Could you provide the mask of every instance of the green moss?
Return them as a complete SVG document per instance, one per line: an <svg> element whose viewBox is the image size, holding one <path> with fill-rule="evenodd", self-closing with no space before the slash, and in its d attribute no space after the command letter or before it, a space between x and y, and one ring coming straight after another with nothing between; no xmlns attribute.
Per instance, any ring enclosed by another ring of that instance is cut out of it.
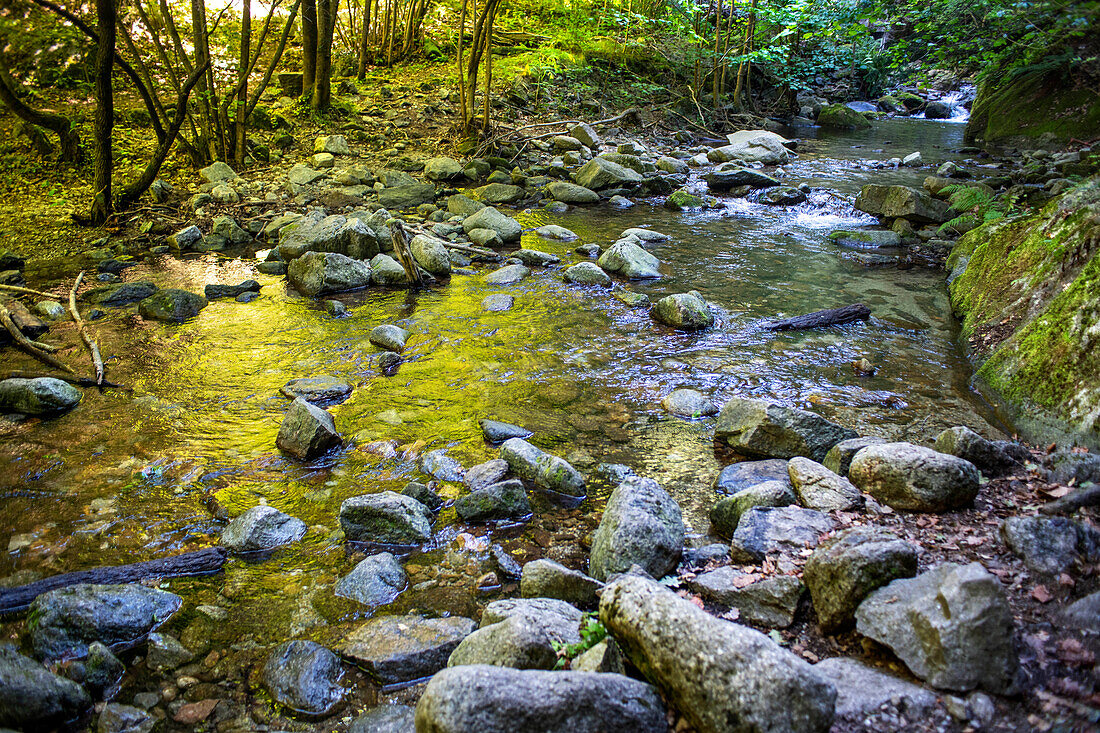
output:
<svg viewBox="0 0 1100 733"><path fill-rule="evenodd" d="M1074 84L1065 82L1062 70L1044 71L1035 70L1018 74L1009 80L999 79L981 84L965 134L967 141L980 139L986 142L1023 143L1048 133L1061 140L1077 139L1090 139L1100 127L1100 99L1088 84Z"/></svg>

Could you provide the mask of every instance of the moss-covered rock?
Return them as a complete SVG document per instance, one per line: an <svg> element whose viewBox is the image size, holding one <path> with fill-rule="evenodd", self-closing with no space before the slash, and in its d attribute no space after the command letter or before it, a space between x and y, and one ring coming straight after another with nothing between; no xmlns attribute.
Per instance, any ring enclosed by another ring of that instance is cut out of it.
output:
<svg viewBox="0 0 1100 733"><path fill-rule="evenodd" d="M947 264L952 270L950 293L955 311L963 316L962 336L978 364L976 383L1002 402L1023 433L1036 441L1068 437L1088 445L1100 447L1100 387L1095 376L1100 373L1100 258L1096 257L1100 228L1100 178L1094 177L1049 203L1038 213L996 221L979 227L960 239Z"/></svg>
<svg viewBox="0 0 1100 733"><path fill-rule="evenodd" d="M980 84L965 131L966 142L982 141L1008 145L1035 146L1037 137L1044 136L1051 142L1067 142L1073 138L1089 140L1100 127L1100 100L1090 83L1075 83L1067 78L1065 67L1048 68L1049 64L1038 65L992 77Z"/></svg>
<svg viewBox="0 0 1100 733"><path fill-rule="evenodd" d="M822 127L838 129L861 129L870 128L871 124L862 113L855 111L843 104L834 104L823 108L819 114L817 122Z"/></svg>

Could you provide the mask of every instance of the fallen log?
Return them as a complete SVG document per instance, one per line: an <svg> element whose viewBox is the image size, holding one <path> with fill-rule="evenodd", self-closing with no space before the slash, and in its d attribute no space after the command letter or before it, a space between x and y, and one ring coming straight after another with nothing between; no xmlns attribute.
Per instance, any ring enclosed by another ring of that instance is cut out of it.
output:
<svg viewBox="0 0 1100 733"><path fill-rule="evenodd" d="M762 326L764 330L775 331L785 331L817 328L844 324L859 320L867 320L871 314L870 310L862 303L857 303L839 308L823 310L787 319L767 322Z"/></svg>
<svg viewBox="0 0 1100 733"><path fill-rule="evenodd" d="M18 613L24 610L40 595L49 591L77 584L116 584L133 583L153 579L160 579L212 574L218 572L225 563L227 553L223 548L213 547L166 558L118 566L103 567L57 575L22 586L0 590L0 616Z"/></svg>
<svg viewBox="0 0 1100 733"><path fill-rule="evenodd" d="M1100 506L1100 485L1087 485L1076 489L1063 497L1047 503L1039 507L1039 511L1045 514L1070 514L1081 508L1086 507Z"/></svg>

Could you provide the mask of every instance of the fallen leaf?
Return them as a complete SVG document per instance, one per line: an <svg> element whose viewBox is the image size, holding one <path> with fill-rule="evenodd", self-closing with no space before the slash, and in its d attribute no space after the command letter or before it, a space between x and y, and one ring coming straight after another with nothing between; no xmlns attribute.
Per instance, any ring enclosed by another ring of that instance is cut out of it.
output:
<svg viewBox="0 0 1100 733"><path fill-rule="evenodd" d="M1044 493L1053 498L1061 498L1071 493L1072 487L1068 485L1058 485L1051 489L1044 490Z"/></svg>
<svg viewBox="0 0 1100 733"><path fill-rule="evenodd" d="M1037 585L1031 590L1030 595L1039 602L1044 604L1050 601L1053 597L1047 588L1043 585Z"/></svg>

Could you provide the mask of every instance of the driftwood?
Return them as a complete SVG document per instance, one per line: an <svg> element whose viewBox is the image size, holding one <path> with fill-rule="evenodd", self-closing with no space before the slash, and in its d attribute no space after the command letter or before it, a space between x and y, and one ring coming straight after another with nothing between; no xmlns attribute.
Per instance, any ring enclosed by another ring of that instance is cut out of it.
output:
<svg viewBox="0 0 1100 733"><path fill-rule="evenodd" d="M32 289L22 287L3 284L0 284L0 291L10 292L18 294L32 295L54 299L58 296L52 294Z"/></svg>
<svg viewBox="0 0 1100 733"><path fill-rule="evenodd" d="M22 350L41 362L51 367L70 374L76 374L72 369L48 353L37 347L35 343L26 337L13 320L11 313L5 305L0 304L0 322Z"/></svg>
<svg viewBox="0 0 1100 733"><path fill-rule="evenodd" d="M69 294L68 306L70 314L77 326L79 336L88 349L90 353L95 373L96 385L103 386L105 372L97 341L89 336L76 304L76 297L77 291L84 277L85 272L83 270L77 277Z"/></svg>
<svg viewBox="0 0 1100 733"><path fill-rule="evenodd" d="M411 252L409 236L401 220L394 220L389 223L394 251L399 262L405 271L407 279L410 284L420 286L424 285L424 279L419 266Z"/></svg>
<svg viewBox="0 0 1100 733"><path fill-rule="evenodd" d="M22 334L30 339L34 339L48 332L49 326L44 321L31 313L22 302L12 299L0 299L0 304L7 308L11 318ZM0 336L6 343L8 334L0 331Z"/></svg>
<svg viewBox="0 0 1100 733"><path fill-rule="evenodd" d="M1083 507L1100 506L1100 484L1078 488L1065 496L1045 504L1039 508L1043 514L1069 514Z"/></svg>
<svg viewBox="0 0 1100 733"><path fill-rule="evenodd" d="M0 590L0 615L7 615L23 611L40 595L49 591L77 584L110 584L133 583L147 580L212 574L218 572L225 563L227 554L223 548L214 547L161 559L118 566L103 567L68 573L47 578L22 586Z"/></svg>
<svg viewBox="0 0 1100 733"><path fill-rule="evenodd" d="M771 321L763 325L763 330L780 331L810 329L844 324L859 320L867 320L870 316L871 312L863 303L858 303L839 308L823 310L804 315L777 321Z"/></svg>

